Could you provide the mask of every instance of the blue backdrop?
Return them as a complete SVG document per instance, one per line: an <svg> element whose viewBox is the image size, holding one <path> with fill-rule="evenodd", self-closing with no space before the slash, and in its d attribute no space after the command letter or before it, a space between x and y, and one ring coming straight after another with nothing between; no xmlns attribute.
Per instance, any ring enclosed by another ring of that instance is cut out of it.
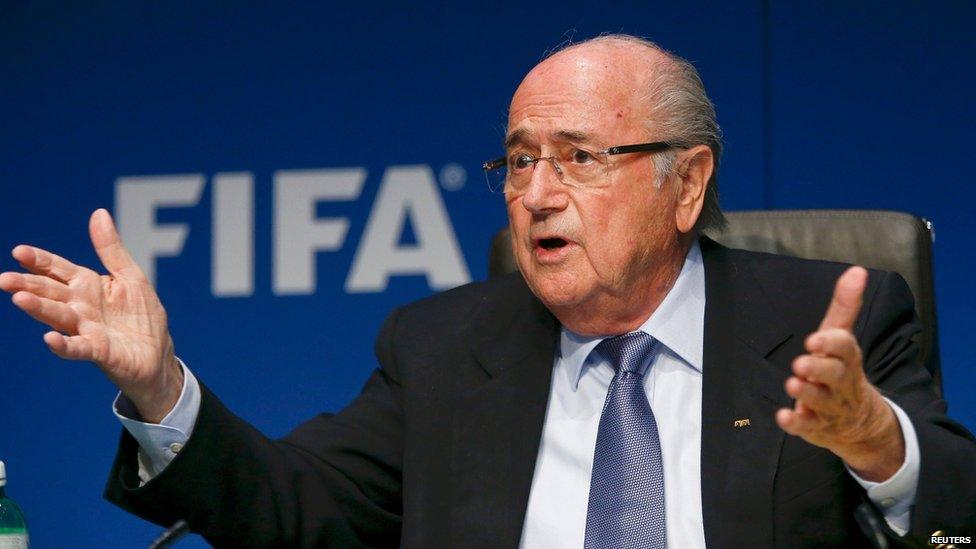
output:
<svg viewBox="0 0 976 549"><path fill-rule="evenodd" d="M142 5L130 2L66 5L7 2L0 12L0 250L28 241L95 268L98 264L87 240L87 217L103 205L121 216L126 237L153 266L159 293L167 307L178 354L232 409L273 437L319 411L338 409L352 398L375 364L370 347L381 320L392 307L460 282L485 278L489 237L506 223L503 202L485 190L479 165L499 152L508 100L524 73L550 48L567 39L621 31L650 37L696 63L718 110L728 145L720 178L725 209L842 207L902 209L932 219L937 229L936 278L944 372L951 413L970 428L976 427L976 388L971 345L974 259L965 235L976 233L970 177L975 45L971 35L974 4L961 2L786 3L706 1L684 6L669 2L602 3L423 5L376 4ZM44 330L5 300L0 308L0 458L7 461L11 493L27 512L36 546L144 546L159 530L103 502L100 496L120 428L109 409L115 391L90 364L62 362L48 353L41 339ZM17 267L4 251L0 271Z"/></svg>

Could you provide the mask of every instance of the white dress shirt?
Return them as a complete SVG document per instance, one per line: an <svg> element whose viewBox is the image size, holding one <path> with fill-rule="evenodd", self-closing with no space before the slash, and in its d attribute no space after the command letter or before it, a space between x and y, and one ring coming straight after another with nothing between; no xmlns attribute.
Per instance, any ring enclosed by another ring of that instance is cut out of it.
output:
<svg viewBox="0 0 976 549"><path fill-rule="evenodd" d="M700 470L703 340L705 301L705 279L700 248L696 242L690 249L676 283L661 304L640 329L662 342L647 359L651 364L645 377L644 388L656 418L662 449L665 485L667 541L669 547L704 547ZM593 351L603 338L582 337L563 328L552 374L551 391L521 541L523 549L583 547L591 470L600 415L614 370L606 359ZM199 383L183 362L185 384L177 405L158 425L141 422L131 404L120 393L113 408L122 423L139 443L139 477L146 483L174 459L192 432L200 406ZM883 512L890 527L899 534L907 532L918 480L920 458L917 437L908 416L890 400L906 441L906 459L899 471L884 483L871 483L851 474L867 491L869 497Z"/></svg>
<svg viewBox="0 0 976 549"><path fill-rule="evenodd" d="M191 435L199 412L201 398L199 384L195 377L180 359L184 377L183 389L176 405L158 424L142 422L140 416L132 403L120 393L116 398L113 408L114 413L139 444L141 450L138 452L139 476L143 484L162 471L178 454Z"/></svg>

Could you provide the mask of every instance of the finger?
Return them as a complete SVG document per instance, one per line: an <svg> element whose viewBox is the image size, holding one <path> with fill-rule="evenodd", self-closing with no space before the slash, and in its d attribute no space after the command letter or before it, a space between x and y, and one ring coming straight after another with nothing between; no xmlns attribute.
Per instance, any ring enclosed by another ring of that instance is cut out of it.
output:
<svg viewBox="0 0 976 549"><path fill-rule="evenodd" d="M776 411L775 418L776 422L780 427L782 429L788 433L793 435L797 435L797 424L799 420L796 417L796 413L792 410L788 408L783 408Z"/></svg>
<svg viewBox="0 0 976 549"><path fill-rule="evenodd" d="M101 261L108 271L114 276L132 279L145 278L144 274L123 245L110 214L103 207L93 212L89 224L90 237L95 250Z"/></svg>
<svg viewBox="0 0 976 549"><path fill-rule="evenodd" d="M829 408L833 402L832 399L833 392L828 388L818 384L805 381L797 377L791 377L785 382L785 387L787 394L796 399L805 409L815 412Z"/></svg>
<svg viewBox="0 0 976 549"><path fill-rule="evenodd" d="M838 358L846 364L854 365L860 360L860 348L854 335L849 331L837 328L833 328L816 332L810 335L805 342L806 349L811 353L823 356Z"/></svg>
<svg viewBox="0 0 976 549"><path fill-rule="evenodd" d="M84 269L57 255L43 249L25 245L19 245L12 250L12 256L26 269L32 273L50 277L62 282L68 282Z"/></svg>
<svg viewBox="0 0 976 549"><path fill-rule="evenodd" d="M795 375L806 381L825 385L831 387L839 382L847 371L844 363L839 358L808 355L802 355L793 360L792 369Z"/></svg>
<svg viewBox="0 0 976 549"><path fill-rule="evenodd" d="M819 329L838 328L852 331L863 301L863 294L867 280L867 272L863 267L854 266L849 268L838 278L832 298Z"/></svg>
<svg viewBox="0 0 976 549"><path fill-rule="evenodd" d="M66 302L71 298L71 292L68 286L63 283L48 277L30 274L12 272L0 273L0 289L12 293L19 291L25 291L57 301Z"/></svg>
<svg viewBox="0 0 976 549"><path fill-rule="evenodd" d="M94 361L93 346L86 336L66 336L56 331L46 332L43 339L53 353L62 358L72 360L85 360Z"/></svg>
<svg viewBox="0 0 976 549"><path fill-rule="evenodd" d="M33 318L61 332L76 333L79 319L77 313L70 307L64 303L59 302L46 298L37 296L25 291L19 291L13 295L12 300L14 304Z"/></svg>
<svg viewBox="0 0 976 549"><path fill-rule="evenodd" d="M782 408L776 412L775 419L778 425L786 432L792 435L801 436L811 433L817 429L819 422L819 418L813 412L786 408Z"/></svg>

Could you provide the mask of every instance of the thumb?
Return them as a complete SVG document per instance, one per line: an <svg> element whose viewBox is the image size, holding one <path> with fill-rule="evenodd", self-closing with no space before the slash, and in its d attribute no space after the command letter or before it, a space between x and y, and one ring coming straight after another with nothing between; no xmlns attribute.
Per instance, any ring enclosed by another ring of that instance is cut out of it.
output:
<svg viewBox="0 0 976 549"><path fill-rule="evenodd" d="M110 214L103 208L98 208L91 216L89 223L90 237L94 248L98 256L105 267L111 274L118 277L131 279L144 278L144 274L123 245Z"/></svg>
<svg viewBox="0 0 976 549"><path fill-rule="evenodd" d="M820 330L835 328L839 328L849 331L853 331L854 325L861 308L868 275L867 271L862 267L854 266L849 268L838 278L830 304L820 325Z"/></svg>

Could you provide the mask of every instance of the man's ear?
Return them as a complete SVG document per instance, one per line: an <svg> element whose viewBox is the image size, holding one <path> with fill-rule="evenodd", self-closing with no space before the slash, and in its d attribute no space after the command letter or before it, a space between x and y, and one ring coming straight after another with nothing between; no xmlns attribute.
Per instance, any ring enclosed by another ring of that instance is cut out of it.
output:
<svg viewBox="0 0 976 549"><path fill-rule="evenodd" d="M678 193L675 212L677 229L682 233L688 233L692 231L702 210L706 189L714 170L714 156L710 148L705 145L698 145L679 154L677 165L676 183L678 184Z"/></svg>

